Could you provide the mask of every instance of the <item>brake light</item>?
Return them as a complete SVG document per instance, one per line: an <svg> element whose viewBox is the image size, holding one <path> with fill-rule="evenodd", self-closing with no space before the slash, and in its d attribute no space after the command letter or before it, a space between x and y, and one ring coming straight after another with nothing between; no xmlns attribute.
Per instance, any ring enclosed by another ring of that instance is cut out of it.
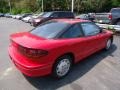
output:
<svg viewBox="0 0 120 90"><path fill-rule="evenodd" d="M28 57L33 58L38 58L44 56L48 54L48 51L43 50L39 49L35 49L27 48L20 46L19 46L18 50L23 54Z"/></svg>
<svg viewBox="0 0 120 90"><path fill-rule="evenodd" d="M35 19L35 22L40 22L42 20L38 19Z"/></svg>
<svg viewBox="0 0 120 90"><path fill-rule="evenodd" d="M109 15L109 19L111 20L112 19L112 15L110 13Z"/></svg>

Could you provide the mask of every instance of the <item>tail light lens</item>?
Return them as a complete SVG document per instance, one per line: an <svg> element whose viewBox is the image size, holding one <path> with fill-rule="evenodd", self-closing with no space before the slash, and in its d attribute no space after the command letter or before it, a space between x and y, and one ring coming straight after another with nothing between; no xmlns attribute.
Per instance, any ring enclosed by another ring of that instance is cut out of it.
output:
<svg viewBox="0 0 120 90"><path fill-rule="evenodd" d="M21 53L28 57L33 58L38 58L44 56L46 56L48 53L48 51L43 50L39 49L35 49L27 48L20 46L19 45L18 49Z"/></svg>
<svg viewBox="0 0 120 90"><path fill-rule="evenodd" d="M48 55L48 51L43 50L39 49L26 48L26 47L21 46L12 40L10 40L12 45L13 46L21 53L26 56L32 58L37 58Z"/></svg>
<svg viewBox="0 0 120 90"><path fill-rule="evenodd" d="M112 19L112 15L110 13L109 15L109 19L111 20Z"/></svg>

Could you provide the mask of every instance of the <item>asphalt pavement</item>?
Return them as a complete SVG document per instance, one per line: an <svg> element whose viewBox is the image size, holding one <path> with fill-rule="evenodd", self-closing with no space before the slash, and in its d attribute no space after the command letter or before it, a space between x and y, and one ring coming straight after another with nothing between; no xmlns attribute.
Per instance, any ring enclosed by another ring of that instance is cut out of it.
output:
<svg viewBox="0 0 120 90"><path fill-rule="evenodd" d="M18 32L28 31L32 29L33 27L26 23L22 22L22 21L9 18L0 18L0 90L57 90L55 89L62 90L120 90L120 36L114 36L114 41L112 46L110 50L108 51L102 50L91 56L90 56L79 63L73 66L73 67L69 75L62 79L57 80L49 76L41 77L34 78L28 77L24 75L19 71L16 68L11 61L9 57L8 52L7 50L10 42L9 37L10 34Z"/></svg>

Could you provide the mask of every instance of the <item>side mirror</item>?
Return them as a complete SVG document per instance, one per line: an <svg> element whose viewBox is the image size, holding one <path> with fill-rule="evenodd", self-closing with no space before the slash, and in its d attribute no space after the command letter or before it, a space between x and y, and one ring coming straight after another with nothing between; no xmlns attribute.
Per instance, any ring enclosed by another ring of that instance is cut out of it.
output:
<svg viewBox="0 0 120 90"><path fill-rule="evenodd" d="M99 27L100 29L100 33L104 32L103 31L103 28Z"/></svg>

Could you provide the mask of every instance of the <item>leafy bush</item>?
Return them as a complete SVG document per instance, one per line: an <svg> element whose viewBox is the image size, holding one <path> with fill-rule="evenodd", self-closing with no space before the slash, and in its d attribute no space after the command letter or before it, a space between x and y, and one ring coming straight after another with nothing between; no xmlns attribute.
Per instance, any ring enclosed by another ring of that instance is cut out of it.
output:
<svg viewBox="0 0 120 90"><path fill-rule="evenodd" d="M74 11L77 13L95 12L106 12L110 11L111 8L116 7L120 7L120 0L74 0ZM40 11L38 10L42 11L42 0L10 0L11 3L12 13L18 14L16 13L26 13ZM44 2L43 1L44 5L44 11L59 10L71 10L71 0L43 0ZM0 0L0 12L5 12L5 13L10 11L9 0Z"/></svg>
<svg viewBox="0 0 120 90"><path fill-rule="evenodd" d="M22 10L20 9L13 8L11 13L13 14L17 14L21 13Z"/></svg>
<svg viewBox="0 0 120 90"><path fill-rule="evenodd" d="M30 13L33 12L29 9L22 9L21 14L24 13Z"/></svg>

